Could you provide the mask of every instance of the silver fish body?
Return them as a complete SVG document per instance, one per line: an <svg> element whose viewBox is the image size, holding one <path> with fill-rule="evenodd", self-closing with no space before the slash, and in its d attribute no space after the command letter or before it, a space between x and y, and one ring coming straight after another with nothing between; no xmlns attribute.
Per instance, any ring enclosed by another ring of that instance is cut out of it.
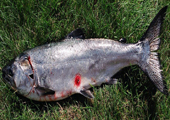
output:
<svg viewBox="0 0 170 120"><path fill-rule="evenodd" d="M92 86L99 86L103 83L108 83L113 84L116 82L115 79L110 78L115 74L121 69L128 66L133 65L139 65L143 71L147 73L151 80L159 90L165 94L168 94L167 89L163 81L161 73L160 65L157 53L152 51L159 49L160 40L158 37L160 33L160 29L167 7L164 7L156 16L146 32L139 42L135 44L127 44L108 39L81 39L72 35L77 33L77 30L74 31L67 36L62 42L49 44L34 48L23 53L14 60L13 63L3 68L3 75L4 81L8 83L13 89L18 91L22 95L30 99L41 101L54 101L63 99L75 93L79 93L89 98L93 98L92 93L88 89Z"/></svg>

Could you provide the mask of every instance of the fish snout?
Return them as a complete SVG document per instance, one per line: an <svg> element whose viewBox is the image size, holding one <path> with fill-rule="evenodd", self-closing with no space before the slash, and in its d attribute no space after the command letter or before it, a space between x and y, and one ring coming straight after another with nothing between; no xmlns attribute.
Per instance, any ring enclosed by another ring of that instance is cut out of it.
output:
<svg viewBox="0 0 170 120"><path fill-rule="evenodd" d="M11 68L11 66L5 66L2 70L3 76L8 75L12 77L13 77L14 74Z"/></svg>
<svg viewBox="0 0 170 120"><path fill-rule="evenodd" d="M12 65L9 65L5 66L2 70L3 75L2 73L3 80L4 82L9 84L10 85L14 87L15 86L14 79L14 72L12 68Z"/></svg>
<svg viewBox="0 0 170 120"><path fill-rule="evenodd" d="M10 61L7 65L3 67L2 71L3 75L2 73L3 79L6 75L7 76L13 77L14 76L13 67L14 69L13 64L15 60L14 59Z"/></svg>

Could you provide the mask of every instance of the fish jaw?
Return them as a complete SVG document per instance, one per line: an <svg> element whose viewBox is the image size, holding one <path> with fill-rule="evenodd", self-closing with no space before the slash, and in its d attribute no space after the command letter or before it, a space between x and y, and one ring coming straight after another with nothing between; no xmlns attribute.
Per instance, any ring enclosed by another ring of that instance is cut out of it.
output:
<svg viewBox="0 0 170 120"><path fill-rule="evenodd" d="M3 68L2 72L3 70L3 78L4 82L8 84L12 89L16 91L20 94L25 96L26 95L27 95L32 88L32 85L33 87L35 81L33 81L35 80L28 75L33 74L28 61L26 58L26 55L22 55L20 56L19 56L15 59L10 62L11 63L7 65Z"/></svg>
<svg viewBox="0 0 170 120"><path fill-rule="evenodd" d="M14 72L10 69L13 67L6 65L8 66L5 66L2 70L3 75L2 73L3 80L6 84L7 82L8 87L9 86L14 90L16 90L16 85L13 78Z"/></svg>

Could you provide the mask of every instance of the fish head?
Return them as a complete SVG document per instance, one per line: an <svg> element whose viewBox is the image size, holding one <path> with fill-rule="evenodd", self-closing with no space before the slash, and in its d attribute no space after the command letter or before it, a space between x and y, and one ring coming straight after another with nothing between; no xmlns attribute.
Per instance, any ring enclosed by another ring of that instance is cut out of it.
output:
<svg viewBox="0 0 170 120"><path fill-rule="evenodd" d="M17 58L13 60L2 69L3 75L2 74L3 80L4 82L14 90L23 95L25 95L29 94L29 93L33 86L34 82L34 77L33 73L34 74L30 63L28 58L29 58L28 54L24 53L23 53L17 57Z"/></svg>

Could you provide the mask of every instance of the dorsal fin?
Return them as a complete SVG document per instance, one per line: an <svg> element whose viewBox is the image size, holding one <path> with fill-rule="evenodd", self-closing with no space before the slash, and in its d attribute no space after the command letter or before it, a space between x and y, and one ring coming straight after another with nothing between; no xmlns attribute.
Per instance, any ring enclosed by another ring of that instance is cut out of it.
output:
<svg viewBox="0 0 170 120"><path fill-rule="evenodd" d="M126 38L121 38L119 41L119 42L124 43L126 43L127 39L126 41Z"/></svg>
<svg viewBox="0 0 170 120"><path fill-rule="evenodd" d="M65 38L66 39L74 38L75 39L85 39L84 33L82 29L78 28L79 29L76 29L67 35Z"/></svg>

